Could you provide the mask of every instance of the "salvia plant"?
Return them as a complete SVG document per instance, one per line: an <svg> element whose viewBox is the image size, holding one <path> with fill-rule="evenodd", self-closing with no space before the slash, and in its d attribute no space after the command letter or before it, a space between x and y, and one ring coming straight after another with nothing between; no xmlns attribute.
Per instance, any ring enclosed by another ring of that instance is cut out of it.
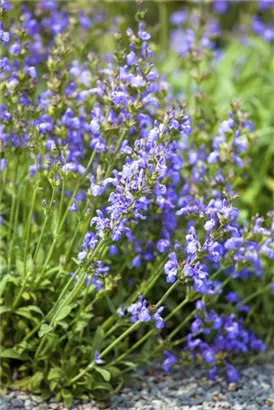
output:
<svg viewBox="0 0 274 410"><path fill-rule="evenodd" d="M73 397L106 397L120 389L127 373L161 356L165 372L176 362L186 365L191 359L203 363L208 369L210 378L214 379L220 369L225 368L229 382L236 382L239 376L233 363L237 358L265 350L273 341L273 320L269 307L273 301L274 288L270 260L274 258L272 212L246 220L239 219L237 186L251 168L250 147L256 138L253 122L237 100L231 101L229 112L222 118L210 94L206 93L204 85L213 72L216 59L216 49L213 44L220 32L216 24L202 13L193 14L190 26L171 33L171 43L186 66L192 98L190 104L172 88L163 74L157 68L159 60L151 36L144 22L146 13L138 3L135 28L118 32L123 20L108 17L101 5L83 9L64 3L46 0L27 4L1 0L1 104L0 108L1 168L1 374L3 387L27 390L47 396L53 394L70 405ZM114 52L100 50L100 39L107 35L113 40ZM172 15L172 24L180 25L186 22L184 11ZM264 311L263 326L255 326L257 311ZM219 2L214 2L215 12L224 13ZM261 1L262 7L268 7L268 2Z"/></svg>

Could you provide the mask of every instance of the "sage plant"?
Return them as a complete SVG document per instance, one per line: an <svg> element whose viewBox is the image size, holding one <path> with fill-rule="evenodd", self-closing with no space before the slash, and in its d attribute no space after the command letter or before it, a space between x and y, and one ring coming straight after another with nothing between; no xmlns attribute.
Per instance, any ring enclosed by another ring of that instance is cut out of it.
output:
<svg viewBox="0 0 274 410"><path fill-rule="evenodd" d="M121 388L125 373L157 357L162 357L165 372L178 360L189 357L204 361L213 379L219 367L225 366L229 382L237 382L238 374L232 363L239 354L263 351L267 346L247 325L254 297L272 297L273 285L271 276L265 269L274 255L270 212L265 218L256 215L250 223L240 221L234 182L243 176L249 163L249 146L254 138L254 126L237 100L232 101L228 116L219 120L215 109L206 109L209 98L200 87L207 75L202 68L206 60L213 65L207 24L202 25L203 31L191 32L192 39L190 54L191 74L196 82L195 109L188 111L187 102L178 101L163 74L157 70L157 56L153 52L152 37L144 22L145 14L140 4L136 14L137 28L114 34L116 44L112 57L100 51L96 39L107 30L110 37L119 27L119 19L109 19L99 4L84 12L65 3L44 0L29 6L18 3L12 7L7 1L1 0L3 19L1 26L1 91L3 98L1 106L1 245L2 278L1 283L2 341L1 360L3 386L46 394L55 394L69 405L74 397L82 397L87 394L104 398ZM183 20L183 14L176 15L175 22Z"/></svg>

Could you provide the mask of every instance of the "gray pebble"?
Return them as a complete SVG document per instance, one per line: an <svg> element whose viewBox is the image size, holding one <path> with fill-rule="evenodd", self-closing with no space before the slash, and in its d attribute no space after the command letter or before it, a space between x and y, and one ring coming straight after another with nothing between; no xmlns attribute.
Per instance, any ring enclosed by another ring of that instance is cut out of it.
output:
<svg viewBox="0 0 274 410"><path fill-rule="evenodd" d="M59 405L58 403L54 402L50 402L50 405L51 409L56 410L54 409L58 409Z"/></svg>
<svg viewBox="0 0 274 410"><path fill-rule="evenodd" d="M22 400L18 399L13 399L11 402L12 406L15 408L23 408L24 406L24 402Z"/></svg>
<svg viewBox="0 0 274 410"><path fill-rule="evenodd" d="M31 395L31 400L36 403L41 403L43 402L43 398L41 396L35 395Z"/></svg>
<svg viewBox="0 0 274 410"><path fill-rule="evenodd" d="M23 402L28 399L28 395L23 393L24 394L19 394L17 395L17 399L23 401Z"/></svg>
<svg viewBox="0 0 274 410"><path fill-rule="evenodd" d="M25 404L24 402L25 408L27 410L32 410L35 405L28 397L26 401L25 399Z"/></svg>
<svg viewBox="0 0 274 410"><path fill-rule="evenodd" d="M109 399L106 410L235 410L274 410L274 364L256 365L246 368L239 369L241 380L236 384L227 384L225 375L220 371L216 382L212 382L207 379L207 371L192 367L186 368L176 367L168 374L162 373L161 366L156 363L152 375L147 375L145 369L137 371L137 380L124 388L115 396ZM46 402L38 395L27 394L26 392L10 392L4 397L0 398L0 410L68 410L64 405L53 398ZM100 410L94 400L75 400L70 410Z"/></svg>

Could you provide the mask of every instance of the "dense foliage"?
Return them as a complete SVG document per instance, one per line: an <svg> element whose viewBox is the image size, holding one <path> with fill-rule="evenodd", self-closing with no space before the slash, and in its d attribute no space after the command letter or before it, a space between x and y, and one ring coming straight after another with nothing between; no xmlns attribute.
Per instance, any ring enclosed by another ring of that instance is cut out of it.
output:
<svg viewBox="0 0 274 410"><path fill-rule="evenodd" d="M263 351L274 342L272 312L274 285L271 261L274 257L271 194L273 179L271 175L272 80L271 43L273 36L269 15L273 1L261 1L249 7L244 6L244 19L233 28L224 26L222 18L231 5L225 1L216 1L211 4L186 4L167 19L168 11L164 4L150 3L150 7L160 10L161 26L170 37L170 49L165 51L166 38L160 33L159 44L156 21L152 22L156 44L146 25L145 11L140 3L135 5L136 19L133 30L124 26L130 21L119 17L119 10L130 11L133 5L115 5L116 14L102 3L84 8L82 2L75 4L45 0L26 4L22 0L13 4L0 0L3 21L0 26L1 48L1 93L3 100L0 106L1 176L1 375L3 388L27 389L46 396L54 393L69 405L73 397L95 396L104 398L121 387L126 373L156 357L162 357L165 372L177 361L185 365L192 359L203 362L209 369L209 377L215 379L219 367L225 367L229 382L237 382L238 374L233 362L243 356ZM263 65L257 73L256 60Z"/></svg>

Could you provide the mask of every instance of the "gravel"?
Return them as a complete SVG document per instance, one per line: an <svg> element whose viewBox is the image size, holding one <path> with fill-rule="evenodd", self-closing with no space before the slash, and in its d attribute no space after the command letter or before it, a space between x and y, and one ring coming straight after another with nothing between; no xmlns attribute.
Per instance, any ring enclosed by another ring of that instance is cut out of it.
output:
<svg viewBox="0 0 274 410"><path fill-rule="evenodd" d="M206 371L196 368L176 368L166 375L157 364L152 368L143 369L137 373L135 380L121 390L119 394L112 397L107 401L97 403L93 400L87 401L75 400L70 410L125 410L129 409L150 410L267 410L274 409L274 360L273 363L258 364L240 369L241 380L236 384L227 384L225 377L219 376L215 383L208 380ZM0 398L0 410L68 410L63 403L58 403L53 397L46 403L38 396L17 391Z"/></svg>

